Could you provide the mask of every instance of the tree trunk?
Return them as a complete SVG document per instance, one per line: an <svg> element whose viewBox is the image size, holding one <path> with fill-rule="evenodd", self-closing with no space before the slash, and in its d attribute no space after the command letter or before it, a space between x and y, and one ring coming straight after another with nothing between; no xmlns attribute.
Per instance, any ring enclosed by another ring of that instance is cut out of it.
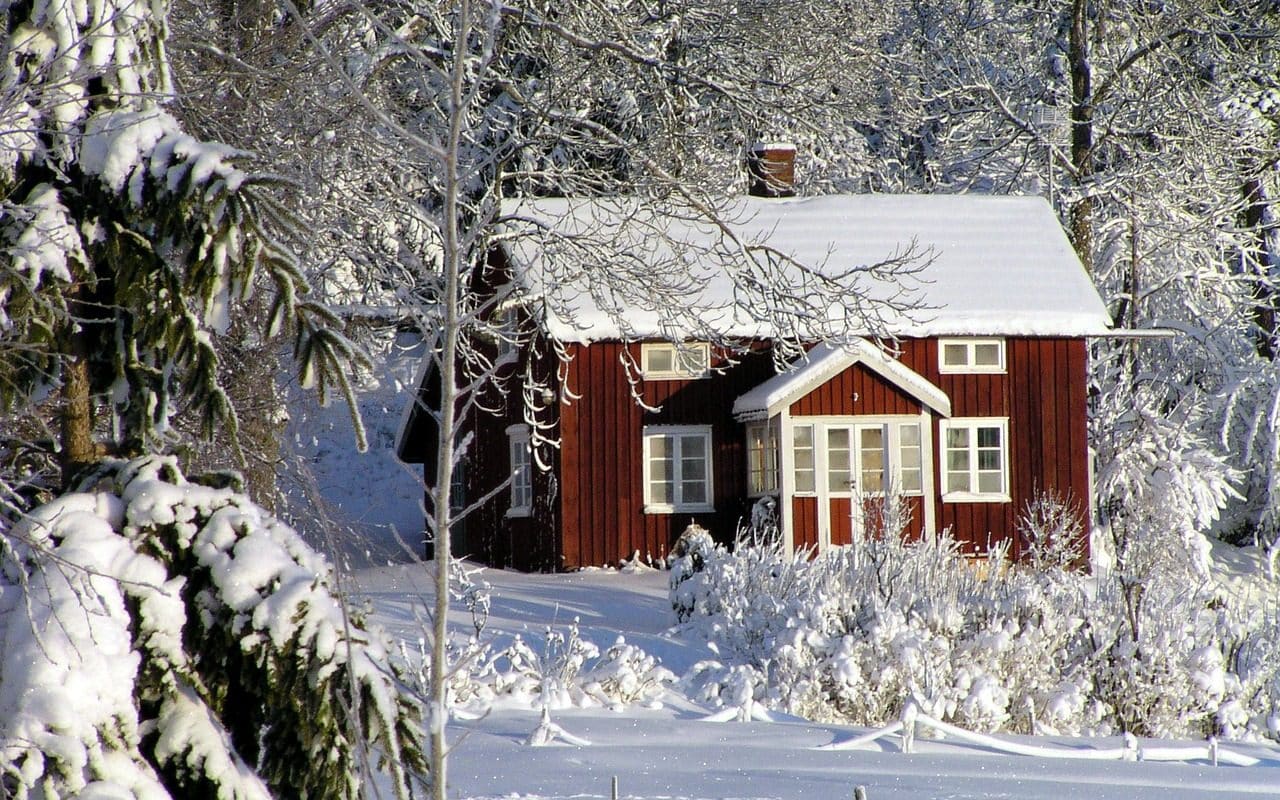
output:
<svg viewBox="0 0 1280 800"><path fill-rule="evenodd" d="M1271 361L1275 358L1275 350L1277 290L1274 282L1275 256L1269 250L1265 225L1268 200L1264 184L1260 178L1255 177L1246 180L1241 187L1245 205L1242 222L1245 229L1254 233L1255 242L1241 253L1241 270L1252 283L1254 303L1253 312L1255 347L1257 354Z"/></svg>
<svg viewBox="0 0 1280 800"><path fill-rule="evenodd" d="M456 373L461 326L460 300L464 255L458 225L463 209L460 201L463 190L458 161L462 143L462 128L466 111L464 85L467 75L467 44L471 37L471 4L463 0L457 12L458 28L450 71L449 130L443 153L444 189L442 200L444 290L439 302L442 306L440 369L441 380L434 507L434 537L435 598L428 724L429 728L432 795L433 800L446 800L448 744L446 738L448 714L448 675L447 650L452 517L451 498L457 430L456 419L459 390Z"/></svg>
<svg viewBox="0 0 1280 800"><path fill-rule="evenodd" d="M61 485L65 492L78 473L87 466L97 461L100 454L93 435L92 389L89 366L89 344L86 333L74 320L78 315L80 303L74 298L82 290L77 288L70 303L73 320L66 334L66 359L63 366L59 408Z"/></svg>
<svg viewBox="0 0 1280 800"><path fill-rule="evenodd" d="M1069 58L1072 96L1071 107L1071 154L1078 188L1083 192L1088 192L1093 172L1093 116L1092 79L1088 35L1087 0L1073 0L1068 52ZM1072 207L1070 217L1070 233L1073 246L1087 271L1093 274L1093 220L1095 203L1092 197L1086 195L1079 198Z"/></svg>

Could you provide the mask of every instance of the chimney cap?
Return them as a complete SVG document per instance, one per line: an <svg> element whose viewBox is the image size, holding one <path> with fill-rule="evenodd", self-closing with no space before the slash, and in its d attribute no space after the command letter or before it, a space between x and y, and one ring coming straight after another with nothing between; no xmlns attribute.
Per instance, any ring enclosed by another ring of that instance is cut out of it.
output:
<svg viewBox="0 0 1280 800"><path fill-rule="evenodd" d="M752 196L777 198L782 197L791 197L795 195L795 167L797 146L792 143L780 141L766 142L761 141L751 145L746 161L749 181L748 193Z"/></svg>

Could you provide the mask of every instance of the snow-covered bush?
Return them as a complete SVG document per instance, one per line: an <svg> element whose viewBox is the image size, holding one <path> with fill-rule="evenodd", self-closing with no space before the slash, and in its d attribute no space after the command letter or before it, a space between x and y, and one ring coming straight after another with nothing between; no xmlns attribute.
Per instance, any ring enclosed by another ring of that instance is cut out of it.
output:
<svg viewBox="0 0 1280 800"><path fill-rule="evenodd" d="M698 577L706 561L713 553L716 547L715 543L708 531L695 523L691 523L677 540L671 552L669 585L670 584L672 606L681 622L691 617L701 581Z"/></svg>
<svg viewBox="0 0 1280 800"><path fill-rule="evenodd" d="M673 582L672 599L688 635L705 637L718 659L699 664L682 682L691 696L720 707L757 702L816 720L879 725L898 718L909 699L927 714L971 729L1073 735L1127 732L1175 736L1275 736L1280 677L1274 656L1280 644L1275 616L1260 621L1230 599L1184 581L1158 576L1146 587L1137 637L1131 631L1132 596L1115 572L1102 578L1068 569L1069 557L1052 540L1077 534L1057 505L1047 502L1027 516L1039 528L1026 535L1040 551L1039 566L1007 563L999 553L977 565L945 534L908 542L897 536L875 538L808 558L795 556L777 542L738 542L734 549L715 548L694 581Z"/></svg>
<svg viewBox="0 0 1280 800"><path fill-rule="evenodd" d="M340 604L332 591L328 565L295 534L239 493L186 482L172 459L154 458L105 464L81 489L42 506L0 538L0 786L5 796L46 798L71 796L264 798L271 797L353 798L359 796L369 759L381 760L399 797L408 797L413 774L426 775L415 708L400 691L388 665L386 641Z"/></svg>
<svg viewBox="0 0 1280 800"><path fill-rule="evenodd" d="M576 620L564 630L548 627L540 647L518 635L503 647L473 636L464 643L451 642L447 652L453 669L449 682L449 702L452 709L467 715L481 714L496 703L532 708L562 708L600 706L613 708L654 703L677 678L653 657L620 636L602 655L599 647L582 637ZM430 673L430 651L424 638L415 654L403 653L418 678L418 693L425 694Z"/></svg>

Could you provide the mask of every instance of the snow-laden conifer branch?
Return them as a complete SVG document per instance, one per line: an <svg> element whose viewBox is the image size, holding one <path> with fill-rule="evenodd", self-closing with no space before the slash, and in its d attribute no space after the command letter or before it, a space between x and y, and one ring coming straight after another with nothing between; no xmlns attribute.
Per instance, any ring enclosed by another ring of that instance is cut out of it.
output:
<svg viewBox="0 0 1280 800"><path fill-rule="evenodd" d="M70 494L37 510L16 528L0 558L0 750L4 752L4 787L18 798L110 790L123 797L215 796L241 798L300 796L351 798L363 796L354 740L366 735L399 798L425 773L415 710L386 666L387 641L358 619L346 618L331 588L328 565L295 534L235 492L186 483L171 459L149 459L110 465L93 476L86 492ZM359 707L360 720L345 716L345 710Z"/></svg>

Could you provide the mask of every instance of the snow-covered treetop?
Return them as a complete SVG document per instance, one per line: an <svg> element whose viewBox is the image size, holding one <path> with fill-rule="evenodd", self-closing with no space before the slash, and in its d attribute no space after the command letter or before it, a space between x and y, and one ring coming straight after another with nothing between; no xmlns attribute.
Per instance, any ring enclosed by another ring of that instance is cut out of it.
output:
<svg viewBox="0 0 1280 800"><path fill-rule="evenodd" d="M0 53L0 303L0 407L42 396L55 387L79 386L63 404L64 438L87 444L93 435L88 395L109 398L120 424L113 449L145 450L164 440L179 409L191 405L207 433L217 426L236 432L236 413L219 381L217 336L227 332L234 306L247 304L255 282L268 282L275 292L267 314L268 336L291 327L304 386L337 386L351 396L345 372L360 355L331 327L336 318L304 297L310 291L294 252L302 241L295 218L275 199L276 177L240 167L248 154L191 136L163 106L172 94L164 48L168 4L162 0L40 0L9 11L12 33ZM64 449L66 464L93 460L93 453L80 445ZM84 401L76 425L67 428L77 397Z"/></svg>
<svg viewBox="0 0 1280 800"><path fill-rule="evenodd" d="M69 161L78 142L78 132L95 107L143 108L165 100L172 90L163 51L167 8L165 0L35 0L28 17L12 30L0 71L0 181L12 180L16 166L24 162Z"/></svg>

